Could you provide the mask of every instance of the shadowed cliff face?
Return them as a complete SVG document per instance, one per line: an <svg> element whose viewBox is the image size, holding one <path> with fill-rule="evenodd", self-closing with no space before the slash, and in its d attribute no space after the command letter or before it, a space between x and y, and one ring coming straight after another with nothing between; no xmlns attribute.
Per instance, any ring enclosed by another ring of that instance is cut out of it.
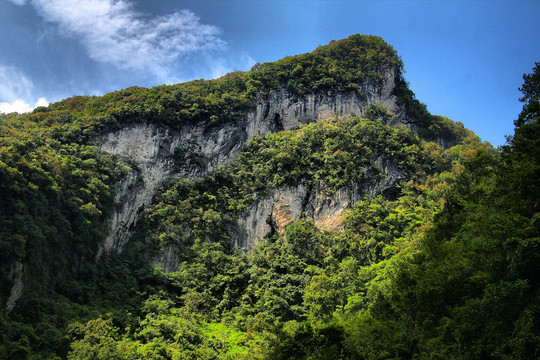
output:
<svg viewBox="0 0 540 360"><path fill-rule="evenodd" d="M120 157L133 166L133 170L123 179L116 184L116 206L111 221L110 232L104 245L105 250L113 248L121 250L130 235L130 231L136 223L139 209L150 202L166 178L173 176L194 179L216 169L220 166L229 163L241 149L246 140L246 134L230 124L205 132L202 127L187 126L180 130L172 130L168 128L146 123L140 123L125 128L117 132L109 133L100 139L100 149Z"/></svg>
<svg viewBox="0 0 540 360"><path fill-rule="evenodd" d="M248 141L255 137L279 131L295 129L301 125L337 116L363 115L365 107L374 103L382 104L393 116L389 121L389 125L408 124L405 112L399 108L393 94L396 70L388 70L382 82L362 84L361 92L312 94L304 96L290 96L284 88L274 92L264 99L259 97L255 108L242 118L219 126L187 125L177 130L149 123L138 123L100 137L98 144L101 150L118 156L133 165L133 170L123 179L116 184L116 207L110 222L110 232L102 249L108 250L114 248L121 251L128 240L137 221L139 209L150 203L167 177L180 177L194 179L216 170L221 166L232 162ZM339 226L341 213L366 194L375 195L381 192L385 185L379 183L360 189L355 184L330 195L320 188L309 189L304 186L275 189L271 194L256 200L240 217L235 228L230 229L232 244L242 248L249 248L260 240L269 232L276 231L281 232L287 224L304 216L312 219L317 226L333 229ZM386 184L390 187L399 175L389 171Z"/></svg>

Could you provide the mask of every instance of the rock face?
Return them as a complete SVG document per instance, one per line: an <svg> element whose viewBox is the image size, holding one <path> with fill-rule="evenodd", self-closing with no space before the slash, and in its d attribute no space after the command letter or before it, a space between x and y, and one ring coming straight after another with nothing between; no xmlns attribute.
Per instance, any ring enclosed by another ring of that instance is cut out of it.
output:
<svg viewBox="0 0 540 360"><path fill-rule="evenodd" d="M290 96L286 90L282 89L273 93L266 99L259 99L256 110L248 114L245 120L248 137L250 140L255 135L260 135L281 130L290 130L296 128L301 124L309 123L318 120L327 119L337 115L344 116L354 115L362 116L366 106L375 103L381 104L394 115L391 125L407 124L405 113L396 103L397 98L392 93L395 87L396 70L387 70L382 83L367 83L362 85L359 92L315 94L310 94L300 97Z"/></svg>
<svg viewBox="0 0 540 360"><path fill-rule="evenodd" d="M146 123L134 124L119 131L107 134L100 139L99 146L101 150L121 157L127 162L133 164L134 169L123 179L116 184L116 209L110 222L110 233L104 245L105 250L116 248L121 250L130 235L130 231L136 223L139 209L150 202L166 178L173 176L178 176L193 179L230 162L241 149L246 140L246 135L230 124L205 133L203 127L187 126L180 130L175 130Z"/></svg>
<svg viewBox="0 0 540 360"><path fill-rule="evenodd" d="M248 249L252 247L262 240L265 235L277 233L282 235L287 225L302 218L311 220L316 227L322 230L332 231L340 227L343 213L347 209L359 201L366 195L373 197L391 187L404 176L397 168L397 164L377 159L374 164L386 176L380 180L367 180L362 188L356 183L332 191L319 183L313 187L303 183L296 186L285 186L274 190L269 194L259 198L239 216L235 227L230 229L229 234L234 245L239 248Z"/></svg>
<svg viewBox="0 0 540 360"><path fill-rule="evenodd" d="M396 97L392 95L395 85L395 70L388 70L380 83L368 83L361 85L360 92L311 94L301 97L291 96L284 88L274 92L266 99L259 98L256 107L243 118L235 122L217 126L185 125L178 131L148 123L137 123L118 131L107 134L98 140L100 150L119 156L132 165L133 169L127 176L116 184L116 209L110 221L110 233L102 249L107 250L114 248L120 251L127 241L137 220L139 209L150 202L165 179L172 176L194 179L233 161L249 140L275 131L295 129L303 124L336 116L363 115L364 107L372 103L380 103L394 115L390 121L390 125L407 124L405 112L396 105ZM339 224L339 217L345 208L353 204L365 194L373 195L380 192L379 187L391 186L398 176L391 168L387 172L386 185L381 184L369 189L341 189L330 195L321 188L308 188L304 185L276 190L272 194L257 200L239 219L237 229L230 229L234 244L247 249L262 239L265 234L272 231L282 231L287 224L304 216L312 219L317 226L333 229Z"/></svg>
<svg viewBox="0 0 540 360"><path fill-rule="evenodd" d="M14 280L14 284L10 291L10 295L6 303L5 312L10 313L14 308L18 299L20 298L23 292L24 288L23 278L24 272L24 266L22 262L18 261L13 263L9 272L9 278Z"/></svg>

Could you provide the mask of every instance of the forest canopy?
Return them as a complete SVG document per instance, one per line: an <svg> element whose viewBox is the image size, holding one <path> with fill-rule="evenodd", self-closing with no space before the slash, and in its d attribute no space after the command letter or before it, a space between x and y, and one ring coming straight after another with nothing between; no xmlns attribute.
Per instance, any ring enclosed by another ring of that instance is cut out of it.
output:
<svg viewBox="0 0 540 360"><path fill-rule="evenodd" d="M10 359L537 359L540 355L540 196L540 62L523 79L523 108L506 145L496 150L458 123L429 113L408 88L402 74L402 63L393 48L378 37L357 35L319 47L313 52L255 66L251 71L233 73L214 81L199 80L149 89L134 87L98 97L73 97L21 116L0 115L0 307L0 358ZM120 252L99 252L115 202L115 183L136 169L136 165L99 150L92 141L99 134L143 121L178 129L187 123L211 126L235 121L279 87L296 96L327 91L361 93L361 84L380 81L392 69L397 69L395 96L416 122L412 127L386 125L384 107L374 104L364 110L364 116L337 116L295 129L254 138L230 164L197 179L169 178L150 204L144 207L129 244ZM366 194L343 213L340 226L331 230L320 228L306 216L268 234L250 249L240 250L231 244L230 227L257 198L286 187L302 186L320 190L329 197L347 187L361 188L386 177L384 166L391 163L400 177L391 186L372 196ZM176 249L178 265L171 273L152 265L151 255L169 248ZM24 282L25 296L18 304L9 301L13 287Z"/></svg>

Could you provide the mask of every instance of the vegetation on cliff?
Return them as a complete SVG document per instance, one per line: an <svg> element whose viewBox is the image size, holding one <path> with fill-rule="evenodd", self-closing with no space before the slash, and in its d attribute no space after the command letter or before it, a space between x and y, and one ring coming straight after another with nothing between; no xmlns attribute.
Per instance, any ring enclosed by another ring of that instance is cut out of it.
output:
<svg viewBox="0 0 540 360"><path fill-rule="evenodd" d="M360 97L364 96L363 87L369 84L382 82L387 74L393 75L398 86L394 90L400 101L411 114L410 120L417 123L421 134L437 138L452 136L450 120L430 115L423 104L416 100L403 78L403 65L395 50L377 36L357 35L319 47L314 52L288 57L272 63L257 64L248 72L234 72L215 80L199 80L173 85L163 85L152 88L132 87L107 94L101 97L91 96L77 96L34 110L33 114L24 116L25 122L46 123L53 138L63 142L87 142L95 136L111 129L117 129L134 122L145 121L178 128L187 123L198 123L202 126L209 126L238 119L255 107L258 99L266 99L273 93L285 89L289 95L299 97L308 94L356 92Z"/></svg>
<svg viewBox="0 0 540 360"><path fill-rule="evenodd" d="M254 67L251 72L231 74L221 79L145 89L131 88L99 97L74 97L22 116L0 115L0 307L9 308L12 287L22 281L26 293L13 309L0 315L0 359L411 359L536 359L540 354L539 192L540 64L523 81L524 107L507 145L496 151L458 123L431 114L418 102L401 77L401 62L393 50L379 38L356 35L305 54ZM188 122L209 126L236 119L280 87L297 96L324 91L359 91L363 83L380 81L389 69L396 69L396 96L416 123L415 130L386 126L387 112L378 104L366 109L365 117L339 117L254 139L232 164L197 180L171 179L144 211L133 238L122 253L106 252L96 261L114 203L114 183L135 166L98 151L91 141L98 134L143 120L177 128ZM227 229L259 194L285 186L321 186L329 195L352 184L359 186L384 178L383 163L393 163L402 178L378 196L364 198L346 211L340 228L326 232L304 218L272 233L246 253L232 247ZM180 263L175 272L167 273L150 265L147 254L169 246L177 248ZM436 142L456 145L442 149Z"/></svg>

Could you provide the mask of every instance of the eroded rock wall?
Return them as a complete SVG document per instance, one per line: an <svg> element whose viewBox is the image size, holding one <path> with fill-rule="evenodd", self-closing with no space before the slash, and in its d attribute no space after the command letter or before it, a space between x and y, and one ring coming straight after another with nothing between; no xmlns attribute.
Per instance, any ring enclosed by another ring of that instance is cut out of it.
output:
<svg viewBox="0 0 540 360"><path fill-rule="evenodd" d="M110 233L104 245L105 250L115 248L120 250L124 246L137 219L139 209L143 206L149 204L165 180L172 176L194 179L216 169L220 166L231 162L245 144L246 134L230 124L205 132L202 127L187 126L180 130L174 130L149 123L137 123L118 131L107 134L100 139L98 145L101 150L115 155L123 159L132 166L133 170L116 184L116 208L110 221Z"/></svg>
<svg viewBox="0 0 540 360"><path fill-rule="evenodd" d="M121 250L127 241L136 222L140 208L150 203L165 179L172 176L194 179L233 161L248 141L255 137L278 131L295 129L301 125L336 116L362 115L366 106L372 103L380 103L394 114L390 125L407 124L406 116L396 103L396 98L392 93L395 86L395 70L388 70L381 82L361 84L359 92L310 94L305 96L292 96L284 89L277 90L264 99L258 99L256 107L244 117L234 122L213 126L203 123L195 125L187 124L177 131L150 123L137 123L120 130L104 135L98 142L99 149L123 158L128 163L132 164L133 170L116 184L116 209L110 221L110 233L102 249L107 250L113 248ZM289 223L300 218L301 214L311 218L317 226L331 229L337 226L339 217L343 210L355 202L366 193L370 195L378 193L380 189L341 189L330 195L317 187L313 189L301 184L297 187L279 189L265 198L257 199L248 212L241 216L236 230L231 230L233 241L236 245L246 248L258 242L268 231L281 230ZM389 178L388 183L395 181Z"/></svg>
<svg viewBox="0 0 540 360"><path fill-rule="evenodd" d="M257 198L239 217L235 226L228 231L232 242L237 248L249 249L261 241L268 234L276 233L283 235L285 227L292 222L302 219L308 219L318 228L324 231L332 231L341 227L345 210L349 208L367 196L373 197L381 194L392 186L404 176L395 163L380 158L375 160L373 164L384 176L378 179L366 179L363 184L353 183L335 190L330 189L322 183L311 185L302 182L296 186L284 186L273 190L268 194Z"/></svg>
<svg viewBox="0 0 540 360"><path fill-rule="evenodd" d="M296 128L300 125L337 116L363 115L365 107L370 104L377 103L382 105L394 115L389 125L405 124L409 126L405 113L396 103L397 97L392 94L395 87L395 79L396 73L393 68L386 72L382 82L371 82L362 84L357 92L337 93L332 92L313 94L302 96L291 96L284 88L270 94L268 98L258 100L256 109L248 114L246 120L246 130L249 140L255 136L282 130L290 130Z"/></svg>

